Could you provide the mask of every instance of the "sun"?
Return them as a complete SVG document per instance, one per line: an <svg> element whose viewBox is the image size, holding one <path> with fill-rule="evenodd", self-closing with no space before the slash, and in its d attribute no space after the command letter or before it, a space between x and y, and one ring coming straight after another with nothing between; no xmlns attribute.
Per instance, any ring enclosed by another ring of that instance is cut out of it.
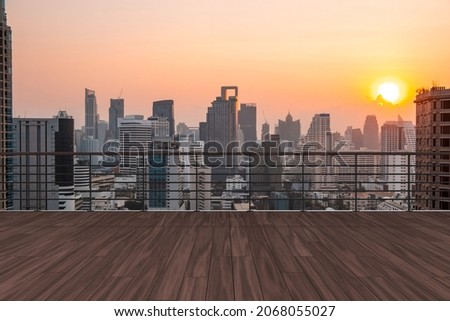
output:
<svg viewBox="0 0 450 321"><path fill-rule="evenodd" d="M381 96L385 100L391 103L395 103L399 100L400 96L400 86L395 83L391 82L387 82L382 84L381 84L378 89L378 95Z"/></svg>

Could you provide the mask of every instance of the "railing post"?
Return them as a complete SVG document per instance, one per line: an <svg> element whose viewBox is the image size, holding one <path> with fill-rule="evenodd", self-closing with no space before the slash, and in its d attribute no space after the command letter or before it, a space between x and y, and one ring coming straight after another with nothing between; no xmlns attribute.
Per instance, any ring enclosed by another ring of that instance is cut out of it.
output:
<svg viewBox="0 0 450 321"><path fill-rule="evenodd" d="M195 202L196 206L195 208L195 212L199 212L199 190L198 192L199 185L198 174L199 176L198 169L199 165L198 160L198 155L194 148L195 162L195 196ZM211 177L208 179L211 180Z"/></svg>
<svg viewBox="0 0 450 321"><path fill-rule="evenodd" d="M359 154L355 153L354 164L354 174L355 178L354 180L355 186L354 184L355 190L355 196L354 200L355 204L354 203L355 208L355 212L358 212L358 172L357 168L358 162L358 155Z"/></svg>
<svg viewBox="0 0 450 321"><path fill-rule="evenodd" d="M301 168L301 176L302 180L301 185L301 194L302 208L302 212L305 212L306 208L305 199L305 177L304 173L305 169L304 159L304 155L302 155Z"/></svg>
<svg viewBox="0 0 450 321"><path fill-rule="evenodd" d="M145 188L146 182L145 180L146 176L146 169L145 158L145 154L143 154L142 157L142 212L145 212L146 191L146 186ZM169 172L170 174L170 170L169 168ZM169 165L170 167L170 164ZM169 194L170 196L170 193Z"/></svg>
<svg viewBox="0 0 450 321"><path fill-rule="evenodd" d="M248 199L248 212L250 212L252 211L251 206L251 202L252 198L251 196L252 190L251 186L252 182L251 175L251 164L249 160L248 165Z"/></svg>
<svg viewBox="0 0 450 321"><path fill-rule="evenodd" d="M408 194L407 198L408 202L408 212L411 212L412 207L411 206L411 155L412 154L408 153L407 158L408 178L408 188L407 192Z"/></svg>
<svg viewBox="0 0 450 321"><path fill-rule="evenodd" d="M92 194L92 154L89 154L89 211L92 212L92 201L93 203Z"/></svg>

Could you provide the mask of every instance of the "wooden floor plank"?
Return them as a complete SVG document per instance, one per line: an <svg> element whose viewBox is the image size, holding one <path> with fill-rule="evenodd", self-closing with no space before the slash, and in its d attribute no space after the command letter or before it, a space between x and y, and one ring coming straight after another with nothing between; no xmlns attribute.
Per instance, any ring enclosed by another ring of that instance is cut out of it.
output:
<svg viewBox="0 0 450 321"><path fill-rule="evenodd" d="M376 212L344 213L220 212L216 213L112 212L73 213L57 212L23 213L0 213L0 300L222 300L450 300L450 215L442 212L431 213L400 213Z"/></svg>

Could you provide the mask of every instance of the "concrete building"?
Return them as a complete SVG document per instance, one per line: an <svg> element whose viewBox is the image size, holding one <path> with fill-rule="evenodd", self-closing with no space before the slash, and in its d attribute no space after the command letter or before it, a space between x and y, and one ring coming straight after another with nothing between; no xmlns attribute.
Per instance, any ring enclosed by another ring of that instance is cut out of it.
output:
<svg viewBox="0 0 450 321"><path fill-rule="evenodd" d="M174 101L172 100L164 100L160 101L157 101L153 103L153 112L152 116L157 117L166 118L169 123L169 134L171 138L173 138L175 134L175 127L174 106Z"/></svg>
<svg viewBox="0 0 450 321"><path fill-rule="evenodd" d="M423 90L419 91L415 101L416 105L417 123L417 152L422 153L417 156L417 182L416 205L419 210L450 210L450 97L450 90L443 87L434 87L428 90Z"/></svg>
<svg viewBox="0 0 450 321"><path fill-rule="evenodd" d="M96 98L95 91L85 88L85 127L84 125L85 133L86 137L93 137L94 139L98 139L98 121L99 119L97 102Z"/></svg>
<svg viewBox="0 0 450 321"><path fill-rule="evenodd" d="M117 140L119 139L118 122L119 118L124 118L124 99L118 98L120 99L111 99L110 101L109 116L109 138Z"/></svg>
<svg viewBox="0 0 450 321"><path fill-rule="evenodd" d="M14 210L64 210L71 211L75 210L74 175L74 155L53 155L44 153L74 153L74 120L64 112L60 112L55 118L14 118L13 122L14 144L14 152L38 154L18 156L14 158L14 189L13 206Z"/></svg>
<svg viewBox="0 0 450 321"><path fill-rule="evenodd" d="M379 127L376 116L374 115L368 115L366 118L364 126L363 137L363 146L369 150L373 150L375 151L380 150L381 146L380 145L380 140Z"/></svg>
<svg viewBox="0 0 450 321"><path fill-rule="evenodd" d="M270 139L270 124L266 122L262 125L261 136L261 141L269 141Z"/></svg>
<svg viewBox="0 0 450 321"><path fill-rule="evenodd" d="M238 123L243 133L243 142L252 141L257 141L257 108L256 104L242 104L238 113Z"/></svg>
<svg viewBox="0 0 450 321"><path fill-rule="evenodd" d="M300 120L294 121L292 115L289 113L284 121L279 119L275 132L276 134L280 135L280 140L283 141L293 142L293 147L296 147L300 141L301 133L301 127Z"/></svg>
<svg viewBox="0 0 450 321"><path fill-rule="evenodd" d="M1 63L0 74L1 83L0 90L0 153L8 153L13 151L12 122L13 108L12 89L12 32L7 23L7 19L5 1L3 0L0 3L0 65ZM12 198L13 184L13 159L4 155L0 155L0 210L12 209L13 203Z"/></svg>

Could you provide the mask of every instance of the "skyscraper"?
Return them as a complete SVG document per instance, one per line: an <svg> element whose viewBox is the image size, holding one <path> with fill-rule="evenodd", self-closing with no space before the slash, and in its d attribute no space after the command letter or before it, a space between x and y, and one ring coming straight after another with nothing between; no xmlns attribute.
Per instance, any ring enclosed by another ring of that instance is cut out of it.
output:
<svg viewBox="0 0 450 321"><path fill-rule="evenodd" d="M74 120L64 112L60 112L55 118L14 118L13 123L14 139L14 151L24 153L38 153L34 155L22 155L14 158L14 210L75 210L74 177L74 158L73 154L74 150ZM70 153L66 155L45 154L47 153Z"/></svg>
<svg viewBox="0 0 450 321"><path fill-rule="evenodd" d="M328 138L331 134L330 118L330 114L317 114L314 116L307 134L306 137L306 142L319 142L324 149L333 147L332 146L328 146L330 142L328 142Z"/></svg>
<svg viewBox="0 0 450 321"><path fill-rule="evenodd" d="M298 120L294 121L292 116L289 112L285 120L286 121L280 120L279 119L278 126L275 134L279 134L282 141L288 141L293 142L295 148L298 144L300 139L301 133L301 127L300 120Z"/></svg>
<svg viewBox="0 0 450 321"><path fill-rule="evenodd" d="M171 138L173 138L175 134L175 129L174 108L174 101L172 100L165 100L161 101L157 101L153 103L153 116L158 117L166 117L169 123L170 129L169 133Z"/></svg>
<svg viewBox="0 0 450 321"><path fill-rule="evenodd" d="M262 125L261 137L261 141L269 141L270 139L270 124L266 122Z"/></svg>
<svg viewBox="0 0 450 321"><path fill-rule="evenodd" d="M256 104L242 104L238 113L238 123L240 127L243 132L244 138L244 142L249 141L256 141L257 139L257 109Z"/></svg>
<svg viewBox="0 0 450 321"><path fill-rule="evenodd" d="M85 135L89 137L93 137L94 139L98 139L98 118L97 103L96 98L95 91L89 89L85 89Z"/></svg>
<svg viewBox="0 0 450 321"><path fill-rule="evenodd" d="M0 89L0 153L5 153L12 152L12 65L12 56L11 52L12 44L12 33L11 29L7 24L7 18L6 14L5 1L1 0L0 3L0 57L2 65L0 69L0 78L2 82ZM6 157L6 155L0 155L0 210L3 210L12 208L12 191L13 175L12 158Z"/></svg>
<svg viewBox="0 0 450 321"><path fill-rule="evenodd" d="M207 141L216 141L220 143L225 147L231 142L237 140L237 117L238 95L238 87L234 86L229 87L222 87L221 92L221 96L216 98L216 100L212 102L212 106L208 108L207 119ZM234 96L228 96L227 94L229 90L234 90Z"/></svg>
<svg viewBox="0 0 450 321"><path fill-rule="evenodd" d="M396 155L395 152L404 151L416 152L416 140L415 127L411 121L403 121L400 117L398 121L387 121L381 128L381 151L387 153L392 153L392 155L381 155L381 171L382 177L388 181L390 189L394 192L393 186L401 180L405 178L397 174L398 171L405 173L408 173L407 160L401 158L408 157L404 155ZM410 165L415 165L415 157L410 158ZM396 166L399 164L407 164L402 166Z"/></svg>
<svg viewBox="0 0 450 321"><path fill-rule="evenodd" d="M124 99L112 99L110 100L109 117L109 126L110 138L113 139L119 139L118 125L118 121L120 118L124 118Z"/></svg>
<svg viewBox="0 0 450 321"><path fill-rule="evenodd" d="M417 157L417 180L416 205L419 210L450 210L450 98L450 90L443 87L434 87L428 90L421 90L416 97L417 131L417 152L420 153Z"/></svg>
<svg viewBox="0 0 450 321"><path fill-rule="evenodd" d="M367 148L369 150L380 150L380 144L379 127L376 116L374 115L368 115L365 122L363 136L363 146Z"/></svg>

